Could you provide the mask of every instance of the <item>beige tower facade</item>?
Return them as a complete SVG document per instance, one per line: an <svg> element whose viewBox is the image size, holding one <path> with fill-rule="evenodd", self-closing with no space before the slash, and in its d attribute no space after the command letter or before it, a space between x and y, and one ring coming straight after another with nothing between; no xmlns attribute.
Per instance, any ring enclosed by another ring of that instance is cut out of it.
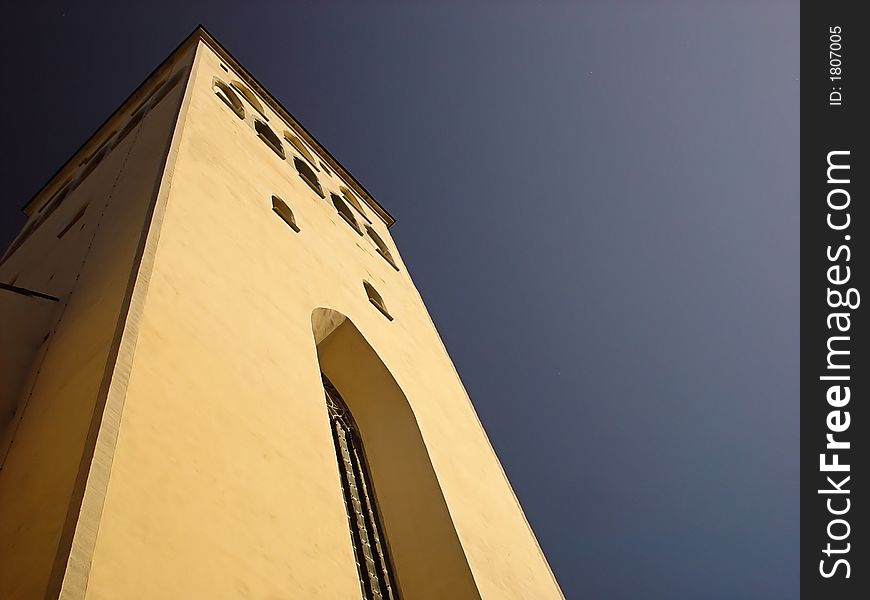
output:
<svg viewBox="0 0 870 600"><path fill-rule="evenodd" d="M348 172L203 29L198 27L25 206L28 221L0 262L0 598L185 599L255 598L272 599L546 599L563 597L389 233L393 219Z"/></svg>

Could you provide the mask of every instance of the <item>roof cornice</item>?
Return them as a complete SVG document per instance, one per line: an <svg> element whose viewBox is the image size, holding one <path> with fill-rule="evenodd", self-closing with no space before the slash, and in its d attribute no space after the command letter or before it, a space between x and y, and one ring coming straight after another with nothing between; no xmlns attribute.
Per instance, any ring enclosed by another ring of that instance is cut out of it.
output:
<svg viewBox="0 0 870 600"><path fill-rule="evenodd" d="M239 61L200 24L169 54L95 131L48 180L21 209L26 214L30 214L35 202L56 180L102 130L137 96L139 91L159 72L179 55L187 51L201 42L206 45L235 71L238 76L268 104L271 109L284 120L287 125L317 152L339 178L361 197L388 227L395 223L395 219L385 208L381 206L361 183L335 159L329 151L278 101L265 88Z"/></svg>
<svg viewBox="0 0 870 600"><path fill-rule="evenodd" d="M209 46L213 51L232 67L248 86L256 92L270 107L277 114L304 139L306 143L314 147L332 170L375 211L388 227L395 223L395 219L385 208L381 206L361 183L335 159L329 151L276 99L272 96L260 82L249 73L233 55L210 34L202 25L198 25L188 39L195 38Z"/></svg>

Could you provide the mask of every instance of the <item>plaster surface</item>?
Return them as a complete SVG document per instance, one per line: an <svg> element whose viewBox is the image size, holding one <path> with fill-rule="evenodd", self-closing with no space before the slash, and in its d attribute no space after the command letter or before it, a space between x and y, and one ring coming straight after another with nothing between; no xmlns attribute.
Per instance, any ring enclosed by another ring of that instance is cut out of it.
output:
<svg viewBox="0 0 870 600"><path fill-rule="evenodd" d="M101 252L91 252L77 318L68 318L67 349L46 354L45 399L32 405L20 429L21 449L0 478L0 534L9 535L20 555L0 569L0 589L22 598L38 596L45 580L19 573L55 571L64 598L359 598L360 592L320 377L322 369L341 391L359 422L400 590L405 598L561 598L561 594L389 232L392 220L315 142L305 141L323 193L321 197L297 172L292 158L309 159L293 145L282 141L283 159L254 131L256 117L283 138L284 129L307 141L306 133L272 99L253 89L258 108L241 95L244 119L215 94L214 79L252 85L250 76L205 33L196 32L177 53L191 63L190 77L142 122L140 133L110 153L93 174L92 186L123 186L125 202L108 202ZM391 253L395 267L337 211L329 194L359 193L350 214L373 229ZM69 557L54 558L69 510L73 514ZM271 209L275 194L293 211L298 233ZM363 282L378 290L391 320L370 302ZM43 471L58 478L49 491L33 482L32 473ZM76 506L73 490L80 474L83 499ZM46 532L13 531L40 523ZM25 267L23 246L13 268Z"/></svg>

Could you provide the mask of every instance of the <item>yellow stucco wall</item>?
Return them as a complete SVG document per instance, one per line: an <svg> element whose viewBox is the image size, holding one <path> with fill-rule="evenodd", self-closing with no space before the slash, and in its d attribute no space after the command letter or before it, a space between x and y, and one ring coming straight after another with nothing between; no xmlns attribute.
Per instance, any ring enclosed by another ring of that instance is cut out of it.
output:
<svg viewBox="0 0 870 600"><path fill-rule="evenodd" d="M15 284L60 298L37 326L50 336L35 349L24 345L34 332L3 330L3 351L27 351L27 375L23 387L0 403L15 406L16 414L10 421L3 420L0 480L0 597L6 599L56 597L71 533L77 522L77 500L90 458L89 444L103 384L110 368L117 326L123 315L140 238L159 177L167 143L173 131L183 85L179 85L147 113L141 122L111 149L30 236L0 265L0 282L15 279ZM124 128L135 101L149 95L165 73L157 73L95 137L94 141L65 166L34 203L37 208L67 181L80 179L88 167L79 163L112 132ZM31 304L3 302L4 320L32 320L38 308ZM85 205L85 214L61 237L57 237ZM175 69L185 71L183 56L178 56ZM34 207L30 220L41 218Z"/></svg>
<svg viewBox="0 0 870 600"><path fill-rule="evenodd" d="M317 173L327 198L321 199L296 173L291 157L301 155L287 142L283 161L254 132L250 119L257 114L246 101L244 122L212 92L212 78L245 80L240 68L205 36L195 43L196 56L172 140L163 134L169 155L135 283L128 291L129 314L119 328L106 327L120 346L114 368L103 383L105 406L96 435L96 445L61 590L64 598L360 598L360 592L320 377L322 368L342 392L360 424L400 588L405 598L549 599L562 597L414 285L375 206L362 205L372 227L388 246L398 271L338 215L328 195L353 186L333 169ZM279 195L292 210L301 232L296 233L272 211L271 195ZM266 98L261 98L269 125L279 134L293 127ZM367 299L364 279L379 291L393 319L388 321ZM138 241L143 222L126 234ZM19 508L6 527L27 516Z"/></svg>

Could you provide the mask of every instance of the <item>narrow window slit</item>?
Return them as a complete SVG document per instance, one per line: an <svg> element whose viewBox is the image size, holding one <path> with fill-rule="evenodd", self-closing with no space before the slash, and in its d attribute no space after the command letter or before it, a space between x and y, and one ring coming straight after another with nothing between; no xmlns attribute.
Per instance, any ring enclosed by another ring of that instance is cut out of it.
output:
<svg viewBox="0 0 870 600"><path fill-rule="evenodd" d="M80 209L67 225L57 234L57 238L59 239L63 237L84 215L87 209L88 205L86 204L80 208Z"/></svg>

